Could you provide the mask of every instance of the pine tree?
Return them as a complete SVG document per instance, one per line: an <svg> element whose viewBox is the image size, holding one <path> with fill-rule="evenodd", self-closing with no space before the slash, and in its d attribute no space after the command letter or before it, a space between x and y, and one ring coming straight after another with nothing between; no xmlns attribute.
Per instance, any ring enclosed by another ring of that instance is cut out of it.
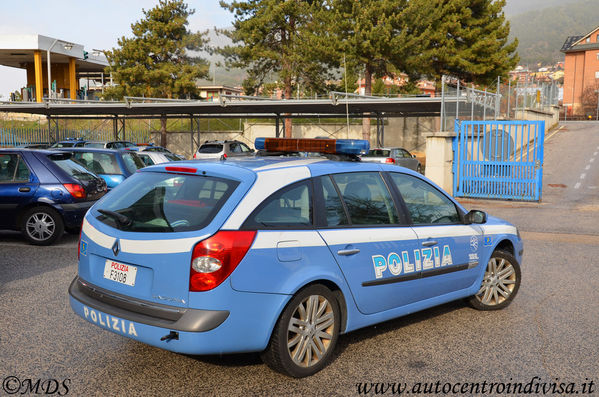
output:
<svg viewBox="0 0 599 397"><path fill-rule="evenodd" d="M228 67L246 68L248 76L243 85L248 94L257 92L268 79L278 78L280 87L283 91L283 98L288 99L292 98L293 88L299 84L307 90L321 92L325 86L325 81L331 74L319 59L318 49L312 41L315 31L315 16L322 12L322 3L314 0L252 0L244 1L220 2L221 6L234 14L233 30L219 30L233 40L233 45L222 48L218 50L225 58ZM291 137L291 119L285 119L285 137Z"/></svg>
<svg viewBox="0 0 599 397"><path fill-rule="evenodd" d="M504 76L517 65L519 58L516 52L518 40L508 43L509 27L502 10L506 0L414 0L414 4L419 8L420 22L415 28L426 38L425 42L420 44L421 49L417 69L439 81L441 76L445 74L454 76L466 81L483 84L493 84L499 76Z"/></svg>
<svg viewBox="0 0 599 397"><path fill-rule="evenodd" d="M414 22L409 17L414 8L411 6L412 0L330 0L329 12L324 19L322 25L329 33L323 36L324 40L332 40L328 46L337 51L337 59L346 56L348 67L361 72L364 77L365 95L372 95L372 81L374 77L383 77L387 75L393 75L392 70L410 71L410 63L420 38L410 30L409 23ZM362 138L370 140L370 118L363 118Z"/></svg>
<svg viewBox="0 0 599 397"><path fill-rule="evenodd" d="M158 4L148 11L142 10L144 18L131 25L133 37L129 38L124 36L118 40L119 48L114 48L106 53L110 65L108 69L117 85L106 92L105 97L119 99L125 96L139 96L169 98L182 98L195 96L197 92L196 80L208 76L209 65L207 61L197 56L190 55L188 51L199 51L205 48L206 42L205 36L207 32L191 32L187 29L188 17L194 13L183 0L159 0Z"/></svg>

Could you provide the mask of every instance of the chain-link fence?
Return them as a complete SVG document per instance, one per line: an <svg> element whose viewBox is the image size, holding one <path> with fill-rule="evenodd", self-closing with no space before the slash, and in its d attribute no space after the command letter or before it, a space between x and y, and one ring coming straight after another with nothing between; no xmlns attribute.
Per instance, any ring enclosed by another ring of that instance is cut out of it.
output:
<svg viewBox="0 0 599 397"><path fill-rule="evenodd" d="M441 126L443 130L453 129L454 120L508 120L517 119L523 109L531 109L543 112L550 112L552 108L558 105L560 88L555 81L540 80L529 78L514 81L510 80L504 81L499 78L495 85L483 88L472 85L465 85L456 78L449 76L443 76L441 94L442 98L441 113Z"/></svg>

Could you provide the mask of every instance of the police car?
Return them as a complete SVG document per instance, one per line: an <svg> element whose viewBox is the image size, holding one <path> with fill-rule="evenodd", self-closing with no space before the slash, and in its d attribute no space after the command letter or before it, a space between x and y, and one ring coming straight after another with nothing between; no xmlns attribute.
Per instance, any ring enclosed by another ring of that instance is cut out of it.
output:
<svg viewBox="0 0 599 397"><path fill-rule="evenodd" d="M476 210L469 212L421 174L393 165L360 162L356 155L368 150L367 141L318 139L314 140L258 138L255 148L272 152L323 152L347 161L333 161L320 157L262 157L217 161L190 161L157 165L141 169L96 203L85 216L80 240L78 273L69 289L71 306L78 315L101 328L163 349L188 354L219 354L241 352L262 352L262 359L272 368L294 377L308 376L322 369L330 360L340 334L465 297L476 309L489 310L505 308L513 299L519 288L523 245L515 226Z"/></svg>

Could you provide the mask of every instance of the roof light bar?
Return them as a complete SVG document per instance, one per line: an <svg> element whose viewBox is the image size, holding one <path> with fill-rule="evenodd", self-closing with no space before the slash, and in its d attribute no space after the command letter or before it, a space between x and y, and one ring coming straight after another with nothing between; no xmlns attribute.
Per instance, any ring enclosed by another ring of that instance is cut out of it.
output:
<svg viewBox="0 0 599 397"><path fill-rule="evenodd" d="M356 155L368 152L370 147L369 142L365 140L347 139L343 139L337 140L333 139L283 138L256 138L255 143L255 148L259 150L265 150L271 152L314 152L326 154L351 154Z"/></svg>

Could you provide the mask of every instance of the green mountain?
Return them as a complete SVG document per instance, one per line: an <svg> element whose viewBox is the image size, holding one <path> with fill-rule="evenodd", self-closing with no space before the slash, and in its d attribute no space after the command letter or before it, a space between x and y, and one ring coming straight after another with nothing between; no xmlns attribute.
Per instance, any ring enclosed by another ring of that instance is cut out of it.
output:
<svg viewBox="0 0 599 397"><path fill-rule="evenodd" d="M507 0L504 9L505 14L509 17L520 14L530 11L568 4L579 0Z"/></svg>
<svg viewBox="0 0 599 397"><path fill-rule="evenodd" d="M536 65L538 63L551 64L564 59L564 54L559 51L568 36L583 35L588 33L599 25L599 8L596 0L581 0L583 1L572 2L559 6L544 8L510 17L511 37L517 37L519 41L518 52L521 58L520 64ZM551 3L546 0L542 4Z"/></svg>

